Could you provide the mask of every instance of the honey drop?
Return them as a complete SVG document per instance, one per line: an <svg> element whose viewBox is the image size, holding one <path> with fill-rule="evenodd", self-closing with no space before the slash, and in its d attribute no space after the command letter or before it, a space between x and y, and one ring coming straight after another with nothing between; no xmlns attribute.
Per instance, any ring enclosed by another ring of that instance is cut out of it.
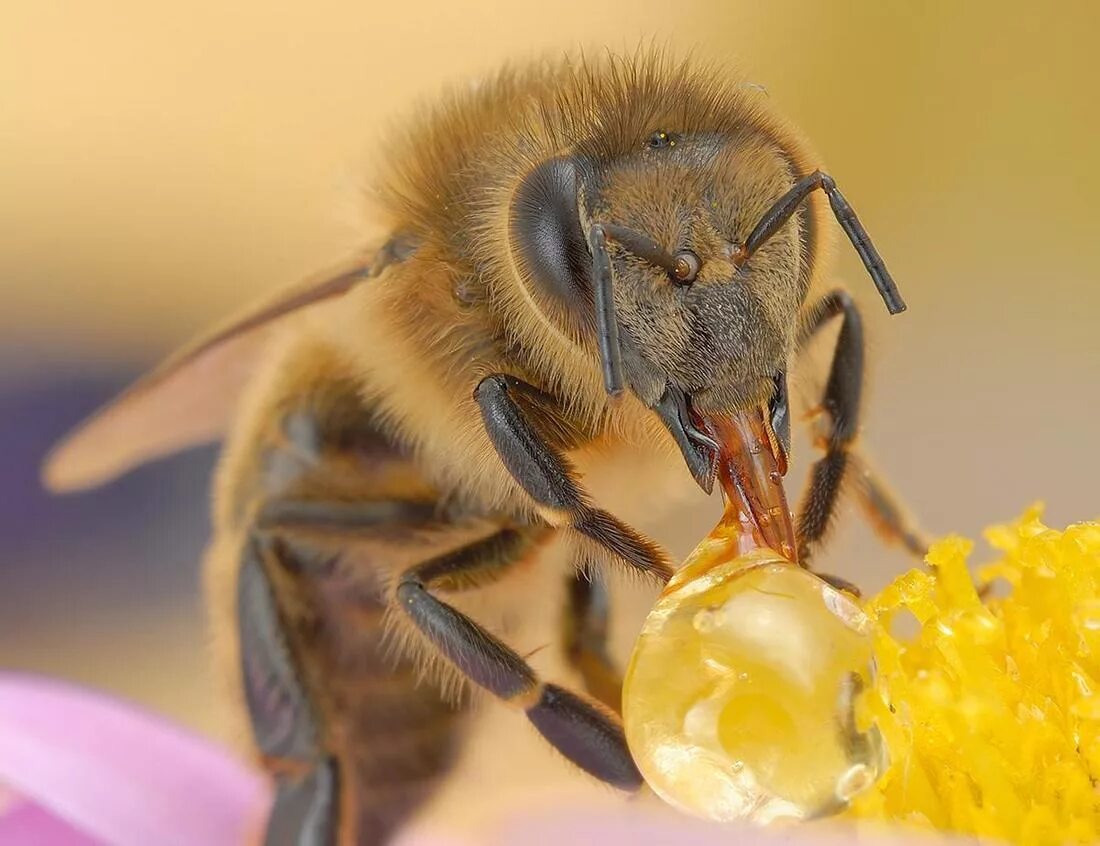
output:
<svg viewBox="0 0 1100 846"><path fill-rule="evenodd" d="M765 823L779 818L804 819L836 811L875 782L887 764L883 744L875 726L860 726L859 692L872 682L870 623L853 599L769 550L756 550L713 565L714 543L704 543L670 584L647 619L628 668L624 688L624 721L628 744L646 781L663 799L689 813L721 821L744 820Z"/></svg>
<svg viewBox="0 0 1100 846"><path fill-rule="evenodd" d="M718 473L728 505L722 521L697 547L669 583L648 616L629 663L622 690L625 736L638 768L652 789L669 803L695 815L715 820L766 823L780 819L805 819L842 810L858 794L872 786L887 767L887 757L881 734L862 708L861 692L873 685L872 622L854 600L795 563L794 533L774 460L768 452L759 414L719 421L715 431L724 446Z"/></svg>

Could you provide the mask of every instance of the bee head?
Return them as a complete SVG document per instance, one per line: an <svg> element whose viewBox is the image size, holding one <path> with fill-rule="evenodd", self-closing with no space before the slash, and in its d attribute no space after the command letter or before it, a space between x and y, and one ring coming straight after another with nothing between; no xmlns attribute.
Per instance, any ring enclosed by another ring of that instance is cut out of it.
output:
<svg viewBox="0 0 1100 846"><path fill-rule="evenodd" d="M511 244L534 299L564 328L596 348L609 394L629 389L661 416L680 446L695 478L708 491L713 482L717 445L704 431L707 418L763 408L780 467L784 467L790 443L785 374L810 284L815 220L805 198L816 188L825 188L835 211L843 201L829 177L819 172L804 176L794 171L790 158L767 137L747 130L742 136L681 137L671 129L657 129L632 153L607 160L579 155L550 159L533 169L516 191L511 210ZM874 259L892 290L892 284L861 228L864 261Z"/></svg>

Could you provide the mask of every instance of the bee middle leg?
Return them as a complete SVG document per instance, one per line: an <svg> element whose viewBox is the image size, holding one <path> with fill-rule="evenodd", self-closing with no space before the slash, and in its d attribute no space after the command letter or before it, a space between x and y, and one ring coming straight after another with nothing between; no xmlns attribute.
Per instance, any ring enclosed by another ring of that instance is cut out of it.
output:
<svg viewBox="0 0 1100 846"><path fill-rule="evenodd" d="M654 543L607 512L592 505L576 480L574 471L567 460L532 423L537 420L552 420L561 414L547 394L513 376L495 373L482 380L475 391L487 433L503 463L513 477L535 502L556 517L565 516L568 527L593 541L640 572L654 576L664 582L671 578L672 570L666 554Z"/></svg>
<svg viewBox="0 0 1100 846"><path fill-rule="evenodd" d="M563 643L566 660L579 672L589 693L615 712L621 714L622 675L607 653L610 601L607 583L588 569L575 568L567 580L567 599L563 623Z"/></svg>
<svg viewBox="0 0 1100 846"><path fill-rule="evenodd" d="M437 590L458 585L512 562L528 548L531 539L523 533L507 529L455 551L426 561L403 572L395 591L395 602L417 629L464 677L506 703L521 708L541 735L574 764L602 781L624 790L637 790L643 781L629 752L620 720L614 713L579 694L540 679L530 665L517 652L462 613L435 595Z"/></svg>
<svg viewBox="0 0 1100 846"><path fill-rule="evenodd" d="M912 554L922 558L928 549L927 541L887 486L878 479L854 446L859 427L860 404L864 379L864 336L861 315L850 295L842 289L836 289L822 297L802 331L800 341L804 345L834 317L841 317L842 321L820 409L829 417L828 429L823 439L824 455L813 465L809 482L800 506L797 527L800 560L807 565L824 538L837 505L841 489L846 477L854 472L858 485L859 502L873 526L886 541L899 543ZM851 587L838 578L839 587Z"/></svg>

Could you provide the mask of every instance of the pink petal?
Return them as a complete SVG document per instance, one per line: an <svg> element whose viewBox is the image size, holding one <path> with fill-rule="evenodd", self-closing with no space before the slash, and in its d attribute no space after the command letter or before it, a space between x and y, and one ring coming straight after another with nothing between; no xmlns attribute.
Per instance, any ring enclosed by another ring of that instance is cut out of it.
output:
<svg viewBox="0 0 1100 846"><path fill-rule="evenodd" d="M962 840L879 826L863 826L859 828L832 822L779 826L766 829L745 825L720 825L707 823L669 811L649 809L607 809L563 808L553 812L531 813L516 817L499 828L496 837L491 839L492 846L561 846L565 844L599 844L603 846L770 846L854 846L861 843L879 846L948 846L952 843L961 844Z"/></svg>
<svg viewBox="0 0 1100 846"><path fill-rule="evenodd" d="M7 846L177 846L239 846L258 831L270 804L267 782L216 747L164 721L104 696L55 681L0 674L0 842ZM849 846L860 843L918 846L950 841L897 831L847 829L837 826L796 826L765 831L749 827L709 825L662 809L634 807L610 809L566 806L549 810L529 810L502 818L489 836L477 839L493 846L551 846L598 843L602 846L731 846ZM408 846L462 846L466 842L439 831L414 833L400 841ZM4 794L3 785L14 787L15 795Z"/></svg>
<svg viewBox="0 0 1100 846"><path fill-rule="evenodd" d="M17 805L0 820L0 836L11 816L47 827L52 816L61 819L91 840L115 845L239 846L265 814L270 797L264 780L211 744L158 718L100 695L56 681L6 674L0 676L0 784L7 784L33 805ZM38 846L76 846L79 842L58 834L32 841Z"/></svg>
<svg viewBox="0 0 1100 846"><path fill-rule="evenodd" d="M102 842L83 833L35 803L25 800L17 800L0 813L0 842L8 846L103 846Z"/></svg>

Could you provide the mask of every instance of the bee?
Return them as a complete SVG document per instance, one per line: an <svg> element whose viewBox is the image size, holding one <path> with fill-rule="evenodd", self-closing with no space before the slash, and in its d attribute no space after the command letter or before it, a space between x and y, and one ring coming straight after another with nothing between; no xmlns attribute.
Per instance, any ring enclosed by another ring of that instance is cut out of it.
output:
<svg viewBox="0 0 1100 846"><path fill-rule="evenodd" d="M796 130L776 114L761 90L716 67L645 50L633 55L546 61L501 72L474 87L455 90L387 140L371 213L389 237L329 272L275 295L170 358L69 436L46 461L45 480L56 491L98 486L136 465L201 442L225 438L215 485L214 534L206 568L215 622L229 636L228 660L246 710L256 757L275 782L275 799L266 830L268 843L384 843L438 785L459 749L464 697L452 696L455 684L481 690L520 711L546 740L584 772L627 792L642 786L619 723L620 679L606 648L607 586L584 573L590 563L625 568L661 584L674 570L667 552L605 508L590 492L596 483L664 494L648 472L672 474L710 493L721 448L713 420L746 419L784 473L792 439L787 373L809 339L835 320L841 325L820 408L821 446L796 521L774 542L807 566L826 533L845 476L858 475L861 502L886 537L922 553L920 534L855 452L865 359L860 311L845 290L822 287L832 211L893 314L906 306L856 214ZM463 595L512 580L558 536L568 537L578 565L567 574L564 652L586 686L585 693L543 679L502 637L460 608ZM634 457L629 478L604 479L599 457L616 451Z"/></svg>

